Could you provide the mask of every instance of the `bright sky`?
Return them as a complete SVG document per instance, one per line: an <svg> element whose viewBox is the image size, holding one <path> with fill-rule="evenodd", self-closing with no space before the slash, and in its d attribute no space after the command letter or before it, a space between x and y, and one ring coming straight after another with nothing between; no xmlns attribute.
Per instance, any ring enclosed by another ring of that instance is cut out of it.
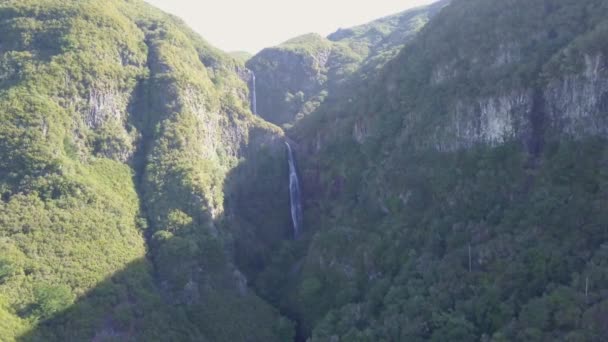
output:
<svg viewBox="0 0 608 342"><path fill-rule="evenodd" d="M434 2L434 0L197 0L145 0L164 10L180 17L214 46L226 51L246 51L254 53L266 47L277 45L289 39L306 33L315 32L325 36L340 28L345 28L368 22L375 19L414 7Z"/></svg>

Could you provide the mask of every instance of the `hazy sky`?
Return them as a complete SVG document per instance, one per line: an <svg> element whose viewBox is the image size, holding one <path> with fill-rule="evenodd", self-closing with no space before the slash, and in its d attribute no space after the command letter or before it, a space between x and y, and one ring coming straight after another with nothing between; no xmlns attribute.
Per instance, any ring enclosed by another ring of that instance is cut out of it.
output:
<svg viewBox="0 0 608 342"><path fill-rule="evenodd" d="M314 32L326 35L338 29L365 23L377 18L402 11L412 7L430 3L435 0L240 0L145 0L150 3L185 20L188 24L214 46L226 51L242 50L254 53L265 47L272 46L299 35Z"/></svg>

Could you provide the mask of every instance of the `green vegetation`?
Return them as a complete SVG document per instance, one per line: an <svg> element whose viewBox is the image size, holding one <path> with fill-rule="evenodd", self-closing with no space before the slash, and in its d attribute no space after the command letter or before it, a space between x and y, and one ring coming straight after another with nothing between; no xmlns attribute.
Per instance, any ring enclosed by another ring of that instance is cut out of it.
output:
<svg viewBox="0 0 608 342"><path fill-rule="evenodd" d="M516 145L443 154L437 153L412 154L390 163L409 165L407 169L386 168L392 171L384 176L391 188L379 193L390 213L370 210L371 197L348 205L342 200L332 201L326 212L317 212L309 217L327 217L327 222L309 221L308 226L318 230L311 243L300 287L306 289L313 280L323 296L301 296L299 307L304 318L315 326L313 340L325 341L335 334L349 340L454 340L461 341L482 339L495 340L595 340L605 332L593 322L601 317L605 299L602 292L606 278L597 267L602 264L607 235L604 225L607 218L604 210L608 179L602 169L608 155L604 139L580 142L555 142L548 144L541 168L533 171L526 168L528 155ZM347 218L333 213L338 210L352 214ZM326 312L316 312L310 308L326 307ZM351 181L374 186L359 178Z"/></svg>
<svg viewBox="0 0 608 342"><path fill-rule="evenodd" d="M300 334L318 341L600 341L607 332L599 323L606 313L604 258L608 237L605 212L607 189L606 101L576 100L580 98L605 98L608 89L594 80L606 78L606 21L608 9L603 1L454 1L433 17L397 55L386 54L390 61L364 65L338 90L330 93L318 108L297 122L287 133L298 143L300 170L304 177L306 235L299 242L283 245L255 280L259 293L300 322ZM340 30L336 38L358 41L357 30ZM561 99L584 110L573 112L562 104ZM492 136L499 129L510 134Z"/></svg>
<svg viewBox="0 0 608 342"><path fill-rule="evenodd" d="M454 0L416 9L324 37L303 35L252 57L230 56L210 46L181 22L137 0L92 1L22 0L0 3L0 265L0 341L294 341L554 341L602 341L607 335L608 287L608 164L607 5L603 0ZM292 239L283 130L251 114L244 61L258 79L258 106L264 118L286 127L296 154L304 196L305 232L299 240Z"/></svg>
<svg viewBox="0 0 608 342"><path fill-rule="evenodd" d="M348 94L353 91L349 87L352 78L365 78L376 72L419 32L429 19L435 15L447 2L441 1L429 6L411 10L349 29L341 29L325 38L315 34L309 34L294 38L278 46L265 49L247 61L247 67L256 73L257 85L258 111L263 118L271 122L288 127L317 110L329 95Z"/></svg>
<svg viewBox="0 0 608 342"><path fill-rule="evenodd" d="M223 216L225 178L243 156L249 140L279 138L280 130L253 117L248 110L248 86L236 75L242 63L213 48L177 20L138 1L8 1L0 5L0 25L4 33L0 39L0 118L3 124L0 130L0 301L0 341L133 340L158 341L209 340L282 340L291 335L292 325L250 291L230 259L231 239Z"/></svg>

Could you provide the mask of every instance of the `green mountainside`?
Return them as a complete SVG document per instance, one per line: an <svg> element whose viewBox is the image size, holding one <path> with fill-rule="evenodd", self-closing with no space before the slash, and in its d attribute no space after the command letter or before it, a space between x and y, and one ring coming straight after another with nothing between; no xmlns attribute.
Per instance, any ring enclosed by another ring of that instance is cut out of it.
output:
<svg viewBox="0 0 608 342"><path fill-rule="evenodd" d="M210 46L177 20L139 1L44 1L4 1L0 6L0 63L1 67L0 90L0 188L3 196L0 205L0 340L37 341L131 340L135 341L230 340L282 340L291 334L291 325L247 288L246 279L232 264L230 234L226 229L224 197L232 170L255 151L275 151L282 135L280 130L251 116L246 85L239 77L244 65Z"/></svg>
<svg viewBox="0 0 608 342"><path fill-rule="evenodd" d="M324 37L313 34L300 36L253 56L216 50L177 19L138 0L0 0L0 341L484 341L604 341L608 335L608 12L605 0L443 0ZM302 192L304 223L301 237L293 239L286 142L294 149ZM256 80L258 116L252 114L253 74Z"/></svg>
<svg viewBox="0 0 608 342"><path fill-rule="evenodd" d="M297 278L271 278L274 270L267 271L268 277L287 285L286 293L277 300L297 311L305 329L313 329L313 341L477 341L602 341L608 334L603 319L607 313L606 276L608 165L607 125L608 115L608 5L603 1L476 1L454 0L430 21L413 40L372 79L353 82L354 93L330 95L319 109L299 122L288 134L297 141L304 191L309 246L297 257L303 268Z"/></svg>
<svg viewBox="0 0 608 342"><path fill-rule="evenodd" d="M309 34L294 38L278 46L265 49L247 61L247 67L255 73L257 81L257 107L259 115L272 123L289 126L316 110L325 100L329 94L339 91L349 92L343 87L348 87L350 78L366 78L369 74L376 73L384 63L394 57L438 11L446 5L449 1L440 1L429 6L418 8L377 20L367 24L347 29L341 29L325 38L317 34Z"/></svg>

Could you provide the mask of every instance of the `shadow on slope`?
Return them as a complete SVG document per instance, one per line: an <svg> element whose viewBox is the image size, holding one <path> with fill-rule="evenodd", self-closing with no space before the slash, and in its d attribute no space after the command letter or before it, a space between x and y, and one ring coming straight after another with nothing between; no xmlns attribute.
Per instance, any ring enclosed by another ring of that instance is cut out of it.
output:
<svg viewBox="0 0 608 342"><path fill-rule="evenodd" d="M139 260L130 264L123 270L109 277L65 310L53 313L51 317L17 339L21 342L46 341L271 341L290 340L291 324L282 318L272 322L266 318L276 316L267 305L246 289L235 296L235 282L228 279L201 287L196 288L191 284L186 290L190 298L184 302L175 301L165 292L156 287L152 278L152 266L147 260ZM60 299L50 295L47 302L42 302L41 305L53 305L53 301Z"/></svg>

